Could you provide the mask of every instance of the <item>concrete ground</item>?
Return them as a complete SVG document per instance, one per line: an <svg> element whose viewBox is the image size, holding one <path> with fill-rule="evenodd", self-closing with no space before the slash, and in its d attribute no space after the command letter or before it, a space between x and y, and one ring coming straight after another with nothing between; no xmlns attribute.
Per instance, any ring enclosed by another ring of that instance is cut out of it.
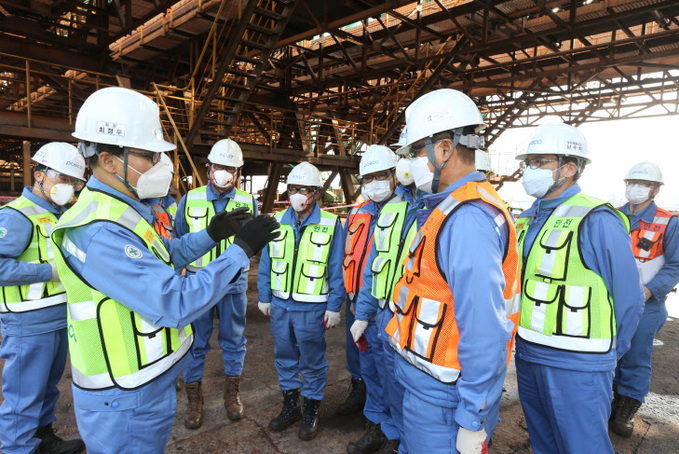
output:
<svg viewBox="0 0 679 454"><path fill-rule="evenodd" d="M335 415L335 408L347 395L349 388L349 375L345 367L344 332L344 318L340 326L327 332L327 358L330 366L324 400L320 412L320 430L317 438L309 442L302 442L297 437L298 424L281 433L270 432L267 428L268 421L279 413L282 401L274 365L272 338L268 319L257 310L256 266L254 262L250 277L246 334L248 340L242 394L245 411L244 419L235 423L228 420L223 405L223 368L215 330L211 343L213 350L208 353L203 385L205 402L204 426L191 432L183 427L183 420L187 402L184 390L178 391L178 412L166 452L171 454L184 453L240 453L244 454L285 453L344 453L348 442L360 437L365 426L361 415L346 417ZM651 392L637 417L634 435L628 439L610 435L617 454L656 454L679 453L679 375L676 371L679 363L679 296L672 293L667 305L671 316L658 336L654 353ZM512 364L507 376L501 411L502 421L495 432L490 452L500 454L522 454L531 452L525 421L518 398L515 372ZM62 394L57 406L57 421L55 425L63 438L78 436L72 405L70 372L68 366L60 385ZM1 368L5 360L0 360Z"/></svg>

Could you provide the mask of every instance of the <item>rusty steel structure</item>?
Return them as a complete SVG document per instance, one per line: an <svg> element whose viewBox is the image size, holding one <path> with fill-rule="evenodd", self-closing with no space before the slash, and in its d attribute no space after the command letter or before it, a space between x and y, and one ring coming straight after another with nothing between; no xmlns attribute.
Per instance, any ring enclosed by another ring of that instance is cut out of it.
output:
<svg viewBox="0 0 679 454"><path fill-rule="evenodd" d="M340 176L348 200L354 197L352 177L365 144L394 142L404 121L405 106L428 90L445 87L461 90L477 101L487 121L487 141L490 145L508 127L533 125L544 116L557 115L570 124L613 119L673 114L679 112L679 3L675 0L416 0L110 0L30 1L0 0L0 188L15 190L27 153L48 140L70 140L75 116L84 99L97 88L114 85L134 88L157 100L168 136L178 144L176 159L181 174L200 176L199 162L215 141L230 136L241 144L247 160L246 175L266 174L272 184L284 177L290 164L306 159ZM272 193L265 194L265 205L273 202Z"/></svg>

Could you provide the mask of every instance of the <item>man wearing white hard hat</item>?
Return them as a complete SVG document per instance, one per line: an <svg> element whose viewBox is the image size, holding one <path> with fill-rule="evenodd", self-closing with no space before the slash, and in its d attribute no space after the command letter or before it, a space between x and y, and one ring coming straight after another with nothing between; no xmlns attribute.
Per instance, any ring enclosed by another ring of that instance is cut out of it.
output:
<svg viewBox="0 0 679 454"><path fill-rule="evenodd" d="M651 357L654 339L664 324L668 314L665 304L666 296L679 282L679 220L668 211L658 207L654 200L664 182L660 167L652 162L644 161L633 166L625 176L626 191L625 196L629 202L619 209L629 217L631 227L632 249L638 264L643 286L645 302L643 314L632 340L630 349L618 362L613 386L614 394L612 409L611 429L618 434L627 437L631 436L634 426L634 415L644 401L650 389L651 371Z"/></svg>
<svg viewBox="0 0 679 454"><path fill-rule="evenodd" d="M398 353L395 366L395 375L405 388L403 400L403 435L399 451L417 453L425 447L430 453L480 453L498 422L499 405L506 368L508 343L512 333L512 324L506 317L508 303L518 287L518 260L513 223L500 198L482 173L476 171L474 150L483 146L482 131L484 122L478 108L469 97L456 90L440 89L424 95L406 109L406 144L397 152L411 156L414 183L418 189L428 193L423 197L424 207L416 213L418 231L409 247L404 266L404 274L394 287L394 315L385 328L392 348Z"/></svg>
<svg viewBox="0 0 679 454"><path fill-rule="evenodd" d="M57 268L68 295L68 333L73 382L74 409L78 426L89 453L163 453L168 440L176 412L176 380L186 366L194 338L190 324L219 301L227 293L230 286L249 265L249 258L270 240L277 225L272 217L259 217L240 228L246 213L242 210L215 216L205 231L171 241L158 236L153 227L153 216L147 200L166 196L172 173L160 160L160 154L176 147L164 140L157 105L148 97L129 89L111 87L96 91L85 100L77 115L74 133L93 173L74 206L62 216L52 235ZM184 277L175 272L210 250L235 232L234 243L216 260L194 274Z"/></svg>
<svg viewBox="0 0 679 454"><path fill-rule="evenodd" d="M639 276L632 252L627 217L609 204L582 193L577 181L590 160L586 139L578 129L561 123L539 125L525 152L516 156L524 170L522 183L527 193L537 199L529 209L521 214L516 223L520 253L523 261L521 307L516 346L516 364L520 399L526 418L532 448L535 453L613 453L607 427L612 395L612 379L617 360L628 350L642 310L643 299Z"/></svg>
<svg viewBox="0 0 679 454"><path fill-rule="evenodd" d="M196 340L192 349L193 360L184 372L189 407L184 422L186 429L198 429L202 424L203 399L201 387L205 363L205 357L210 348L210 339L213 329L213 319L216 313L219 321L218 340L221 349L225 375L224 406L230 420L242 419L243 408L240 398L240 386L246 348L246 340L244 334L247 300L248 273L242 273L239 279L230 286L226 295L215 307L193 322ZM179 203L177 216L175 220L175 235L180 238L187 233L206 229L210 221L216 214L245 208L253 217L258 215L257 203L253 196L238 187L244 161L242 151L237 143L231 139L223 139L214 144L208 156L208 184L189 191ZM187 272L194 273L221 255L234 240L232 236L223 240L207 254L186 267Z"/></svg>
<svg viewBox="0 0 679 454"><path fill-rule="evenodd" d="M488 177L492 172L492 166L490 156L488 152L483 150L477 149L475 152L475 163L477 171L484 173Z"/></svg>
<svg viewBox="0 0 679 454"><path fill-rule="evenodd" d="M85 161L73 144L53 141L41 147L31 159L35 162L33 186L24 188L22 195L0 209L0 327L3 338L0 348L0 357L5 360L2 376L2 394L5 400L0 407L0 442L4 453L62 452L75 453L84 450L84 443L80 440L65 441L55 435L52 424L55 420L54 408L59 395L57 385L64 371L67 353L66 294L57 272L50 236L54 226L68 204L74 201L74 192L82 187L84 181Z"/></svg>
<svg viewBox="0 0 679 454"><path fill-rule="evenodd" d="M318 431L318 410L324 395L327 369L325 331L338 325L341 306L346 296L342 272L343 249L345 237L338 216L320 209L318 202L322 195L323 184L319 170L309 162L302 162L291 170L287 178L290 207L276 214L276 218L280 224L280 235L266 246L261 255L258 273L259 310L270 317L274 346L275 364L284 400L281 412L267 424L270 431L278 432L286 429L297 421L302 420L297 436L305 442L314 438ZM304 400L303 411L300 405L300 389Z"/></svg>
<svg viewBox="0 0 679 454"><path fill-rule="evenodd" d="M366 433L358 441L349 443L347 451L351 453L393 453L398 451L403 432L402 413L403 386L395 379L394 372L395 351L390 347L384 330L393 313L393 288L403 273L403 262L408 251L408 247L417 230L415 219L418 205L409 175L409 161L404 159L397 161L395 154L385 147L377 146L385 158L385 165L390 167L390 178L382 176L382 181L389 182L389 197L382 197L377 206L376 220L368 247L368 254L362 276L362 284L355 302L356 318L350 329L354 342L359 342L362 335L367 341L368 349L361 353L361 371L368 386L368 397L364 412L368 422ZM361 159L369 159L370 147ZM370 183L364 185L364 194L366 188Z"/></svg>

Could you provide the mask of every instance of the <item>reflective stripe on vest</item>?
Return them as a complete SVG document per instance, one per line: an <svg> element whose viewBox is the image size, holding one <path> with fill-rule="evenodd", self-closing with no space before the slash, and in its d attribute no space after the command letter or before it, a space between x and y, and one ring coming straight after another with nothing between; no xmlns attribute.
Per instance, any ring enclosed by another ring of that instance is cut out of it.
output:
<svg viewBox="0 0 679 454"><path fill-rule="evenodd" d="M62 216L52 235L55 246L55 257L60 276L68 292L68 317L69 347L74 385L84 389L98 390L116 387L127 390L138 388L152 381L166 372L189 352L193 342L192 329L190 325L181 329L166 328L154 325L151 321L91 287L68 266L62 254L67 252L86 265L87 254L76 246L69 237L69 232L73 229L98 222L111 222L133 233L145 244L147 249L166 264L172 267L171 258L161 239L150 224L132 207L106 194L86 188L82 192L76 204Z"/></svg>
<svg viewBox="0 0 679 454"><path fill-rule="evenodd" d="M174 235L172 225L171 217L167 210L166 210L159 204L152 206L154 221L154 228L157 233L162 237L168 239L173 239Z"/></svg>
<svg viewBox="0 0 679 454"><path fill-rule="evenodd" d="M338 217L333 214L320 210L321 217L318 224L309 224L303 227L299 242L297 242L292 226L282 223L279 229L280 235L269 243L269 255L271 259L271 286L273 295L281 299L286 300L291 297L294 301L301 302L318 303L327 302L329 292L327 267L330 253L330 248L337 224ZM285 211L276 214L276 218L280 222Z"/></svg>
<svg viewBox="0 0 679 454"><path fill-rule="evenodd" d="M507 303L519 289L519 264L515 232L511 216L489 182L470 182L453 192L434 209L410 245L408 256L404 263L404 274L394 289L395 313L386 328L390 344L408 362L443 383L455 383L461 372L457 351L460 335L454 315L455 309L453 294L438 265L436 255L439 245L439 234L450 215L464 203L480 200L495 207L501 214L495 218L498 233L506 226L509 234L502 266L505 282L503 297Z"/></svg>
<svg viewBox="0 0 679 454"><path fill-rule="evenodd" d="M203 186L187 192L186 198L184 216L190 232L198 232L204 230L212 218L216 214L213 201L207 200L207 186ZM218 245L209 252L186 267L187 270L195 272L204 267L223 253L233 241L233 236L219 242ZM254 213L254 201L253 196L237 188L233 198L229 199L224 211L229 212L235 209L243 206L248 207L250 213Z"/></svg>
<svg viewBox="0 0 679 454"><path fill-rule="evenodd" d="M362 208L370 202L365 202L353 208L352 208L347 218L347 235L345 243L345 255L343 263L343 273L345 290L352 301L362 285L362 275L368 253L369 235L370 225L372 218L372 214L362 211Z"/></svg>
<svg viewBox="0 0 679 454"><path fill-rule="evenodd" d="M36 204L28 198L22 196L2 207L2 209L12 209L20 213L32 223L32 230L29 243L24 251L15 260L36 264L48 263L54 260L54 255L52 243L50 236L57 220L55 215ZM63 285L58 282L48 281L21 285L0 287L0 313L19 313L28 312L66 303L67 297Z"/></svg>
<svg viewBox="0 0 679 454"><path fill-rule="evenodd" d="M403 274L403 262L409 246L417 231L416 222L412 223L405 237L402 233L409 204L398 196L383 206L374 230L374 246L377 254L371 266L372 278L371 294L378 302L378 306L382 311L387 305L387 301L391 302L395 285ZM388 306L393 313L393 302Z"/></svg>
<svg viewBox="0 0 679 454"><path fill-rule="evenodd" d="M642 220L639 221L639 226L631 232L633 254L638 261L643 262L654 259L664 254L664 242L665 232L670 220L673 216L670 212L658 207L652 223L648 223Z"/></svg>
<svg viewBox="0 0 679 454"><path fill-rule="evenodd" d="M629 229L629 222L626 216L600 200L578 193L567 200L554 210L538 234L525 260L523 271L523 289L518 333L521 338L529 342L562 350L577 352L605 353L615 346L616 323L611 297L602 278L584 265L581 258L579 228L584 219L596 208L607 207L614 211ZM519 234L519 247L523 257L524 238L528 225L528 218L519 218L516 223Z"/></svg>

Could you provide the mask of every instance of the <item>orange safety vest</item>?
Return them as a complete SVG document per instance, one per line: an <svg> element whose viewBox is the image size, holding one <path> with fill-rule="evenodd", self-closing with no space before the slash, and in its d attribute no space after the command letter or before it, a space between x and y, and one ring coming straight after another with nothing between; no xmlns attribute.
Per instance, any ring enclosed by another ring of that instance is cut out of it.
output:
<svg viewBox="0 0 679 454"><path fill-rule="evenodd" d="M669 212L658 207L655 216L651 224L640 219L639 226L631 232L632 246L634 255L638 260L643 262L651 260L664 254L664 238L666 229L669 222L673 215Z"/></svg>
<svg viewBox="0 0 679 454"><path fill-rule="evenodd" d="M171 218L168 212L159 204L152 206L154 223L153 223L155 231L162 237L168 239L173 239L174 235L172 225Z"/></svg>
<svg viewBox="0 0 679 454"><path fill-rule="evenodd" d="M404 262L404 274L394 289L395 313L386 328L390 343L401 356L414 366L443 383L455 383L460 375L461 369L458 359L458 346L460 334L455 317L455 307L453 294L438 264L436 253L439 247L439 232L454 211L467 202L481 200L497 208L502 213L495 218L496 226L507 225L509 235L502 265L505 282L503 294L507 307L507 315L514 323L512 338L508 343L508 361L513 345L514 335L518 326L520 293L520 263L513 219L506 209L501 199L489 182L469 182L455 191L435 208L417 234L410 247L408 256Z"/></svg>
<svg viewBox="0 0 679 454"><path fill-rule="evenodd" d="M356 206L350 211L346 221L348 226L345 247L345 256L343 264L343 274L345 287L350 299L353 299L362 285L362 275L368 253L370 240L369 235L370 226L372 215L361 210L369 202L367 201Z"/></svg>

